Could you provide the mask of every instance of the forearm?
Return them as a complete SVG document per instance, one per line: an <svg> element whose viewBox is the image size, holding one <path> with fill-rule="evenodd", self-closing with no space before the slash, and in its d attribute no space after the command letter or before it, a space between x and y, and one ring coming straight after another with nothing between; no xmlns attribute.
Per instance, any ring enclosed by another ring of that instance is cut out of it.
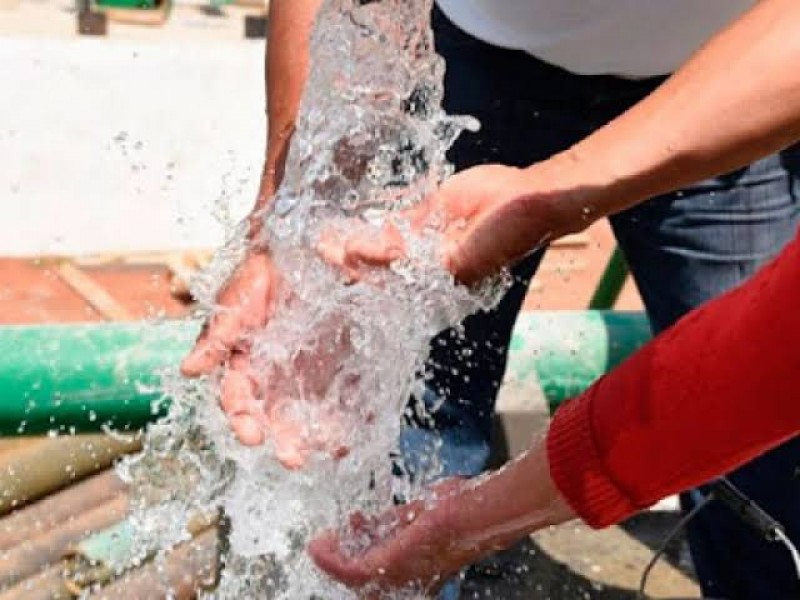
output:
<svg viewBox="0 0 800 600"><path fill-rule="evenodd" d="M465 490L453 497L450 513L451 531L455 532L455 550L461 549L474 561L474 549L479 548L481 556L508 547L526 535L547 526L558 524L574 518L576 514L558 491L550 476L544 441L537 438L530 450L498 471L467 484Z"/></svg>
<svg viewBox="0 0 800 600"><path fill-rule="evenodd" d="M264 169L256 210L264 208L280 183L290 142L308 74L310 58L310 37L314 22L323 0L272 0L266 51L267 145Z"/></svg>
<svg viewBox="0 0 800 600"><path fill-rule="evenodd" d="M800 137L800 14L800 4L795 0L762 0L758 5L714 38L654 93L617 119L555 159L578 192L572 196L576 201L564 207L566 220L587 222L621 210L646 199L737 168L789 145Z"/></svg>
<svg viewBox="0 0 800 600"><path fill-rule="evenodd" d="M800 371L800 315L795 308L800 292L800 233L778 258L746 284L691 313L559 411L550 426L546 448L538 439L527 453L498 472L470 484L451 501L449 524L454 534L455 552L478 548L481 554L503 547L540 528L568 520L577 514L595 528L615 523L665 497L703 483L733 469L800 433L800 408L797 375Z"/></svg>
<svg viewBox="0 0 800 600"><path fill-rule="evenodd" d="M469 485L451 501L449 522L458 548L480 548L480 555L505 546L540 528L563 522L577 515L596 528L613 524L647 507L666 496L700 485L749 461L800 432L800 408L797 375L800 371L800 317L795 306L800 292L800 234L779 258L746 284L691 313L559 411L550 426L546 446L538 439L524 455L499 471Z"/></svg>

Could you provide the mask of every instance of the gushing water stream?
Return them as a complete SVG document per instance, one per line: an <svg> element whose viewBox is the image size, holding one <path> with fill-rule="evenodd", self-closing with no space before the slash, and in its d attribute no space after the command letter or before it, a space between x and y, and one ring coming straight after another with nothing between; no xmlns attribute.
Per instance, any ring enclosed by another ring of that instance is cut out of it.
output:
<svg viewBox="0 0 800 600"><path fill-rule="evenodd" d="M314 454L305 468L291 472L280 465L271 439L259 448L244 448L233 437L218 406L218 386L213 378L199 382L166 377L164 392L174 400L170 416L150 429L144 453L122 465L123 474L132 481L139 509L135 515L141 548L166 548L185 538L187 515L221 509L229 522L228 546L220 585L212 596L222 598L330 599L355 597L317 571L304 550L313 533L339 524L354 510L373 512L389 507L395 487L405 484L392 476L390 455L395 449L407 400L418 388L417 374L434 334L494 302L503 286L495 283L474 291L455 284L437 260L435 231L408 240L409 258L351 285L320 259L314 247L325 228L351 226L375 227L418 201L448 174L445 152L464 128L476 125L472 119L447 117L441 109L443 62L434 52L429 20L432 0L327 0L312 38L312 68L281 188L264 219L264 239L289 291L281 296L273 319L251 339L253 368L271 388L266 411L276 411L312 447L346 446L350 453L336 461L326 450ZM244 250L244 236L236 236L201 278L196 293L211 311L215 292Z"/></svg>

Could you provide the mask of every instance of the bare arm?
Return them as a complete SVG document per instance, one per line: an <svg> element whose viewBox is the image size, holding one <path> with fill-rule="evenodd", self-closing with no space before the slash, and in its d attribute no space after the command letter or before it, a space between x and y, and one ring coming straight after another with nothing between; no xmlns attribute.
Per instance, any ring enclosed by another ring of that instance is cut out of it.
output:
<svg viewBox="0 0 800 600"><path fill-rule="evenodd" d="M588 212L591 219L617 212L652 196L670 191L699 180L732 170L785 147L800 138L800 6L796 0L763 0L746 14L712 39L668 81L642 102L559 157L569 180L594 190L569 208L568 220L580 221L576 211Z"/></svg>
<svg viewBox="0 0 800 600"><path fill-rule="evenodd" d="M622 210L657 195L732 170L785 147L800 138L800 6L797 0L763 0L707 43L665 83L636 106L563 153L523 169L497 165L486 165L468 169L448 179L417 212L421 214L444 215L442 257L444 264L460 281L473 282L523 257L542 243L585 228L597 219ZM350 274L362 265L388 264L406 251L398 233L388 225L381 236L327 242L320 252L332 263L346 266Z"/></svg>
<svg viewBox="0 0 800 600"><path fill-rule="evenodd" d="M193 349L182 362L181 371L187 377L206 376L222 366L221 387L221 404L228 416L233 430L242 443L252 445L262 444L265 434L261 405L254 392L259 384L251 376L249 350L240 343L255 330L263 328L272 315L275 299L281 288L281 277L264 248L255 242L217 296L217 306L210 316ZM265 163L255 206L249 218L248 238L253 241L261 231L263 221L259 217L280 183L288 149L309 69L309 40L315 18L323 0L272 0L267 44L266 69L268 129Z"/></svg>
<svg viewBox="0 0 800 600"><path fill-rule="evenodd" d="M264 208L280 184L291 139L309 69L309 40L315 19L323 0L272 0L266 49L266 90L268 122L266 156L258 197L254 211L258 211Z"/></svg>

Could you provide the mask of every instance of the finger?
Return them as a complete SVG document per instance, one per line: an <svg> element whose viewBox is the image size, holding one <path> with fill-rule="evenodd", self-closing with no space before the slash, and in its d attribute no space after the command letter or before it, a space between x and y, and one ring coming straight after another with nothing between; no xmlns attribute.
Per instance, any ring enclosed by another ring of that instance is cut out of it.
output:
<svg viewBox="0 0 800 600"><path fill-rule="evenodd" d="M350 447L343 445L337 447L330 451L330 456L333 460L338 461L343 459L350 454Z"/></svg>
<svg viewBox="0 0 800 600"><path fill-rule="evenodd" d="M406 247L405 242L399 230L393 224L386 224L378 234L365 234L353 236L346 241L344 252L346 264L352 267L361 264L371 266L386 266L406 255Z"/></svg>
<svg viewBox="0 0 800 600"><path fill-rule="evenodd" d="M247 446L258 446L263 444L266 438L265 429L260 421L256 418L248 414L242 414L230 418L229 422L232 430L241 444Z"/></svg>
<svg viewBox="0 0 800 600"><path fill-rule="evenodd" d="M274 441L275 455L276 459L286 468L290 470L297 470L303 468L307 463L310 457L316 452L325 452L334 460L341 460L349 454L350 448L344 445L331 446L324 441L308 439L304 429L300 426L291 422L271 422L267 427L270 438Z"/></svg>
<svg viewBox="0 0 800 600"><path fill-rule="evenodd" d="M312 559L319 568L333 578L350 587L361 587L370 581L370 576L359 560L351 560L344 556L341 551L338 537L335 533L329 532L309 543L308 551Z"/></svg>
<svg viewBox="0 0 800 600"><path fill-rule="evenodd" d="M484 271L491 272L482 261L471 257L471 253L467 250L463 244L452 239L443 242L440 257L441 264L447 271L451 273L457 282L467 285L473 284L481 280L486 273Z"/></svg>
<svg viewBox="0 0 800 600"><path fill-rule="evenodd" d="M263 444L267 436L266 420L262 406L257 396L258 386L251 367L249 354L238 352L232 356L223 375L220 387L220 403L221 407L228 417L231 429L242 444L248 446L255 446Z"/></svg>
<svg viewBox="0 0 800 600"><path fill-rule="evenodd" d="M249 414L253 416L260 412L256 395L257 391L257 384L250 371L249 356L245 354L239 353L233 356L223 374L220 386L220 405L224 412L231 417L243 414Z"/></svg>
<svg viewBox="0 0 800 600"><path fill-rule="evenodd" d="M220 297L220 304L230 308L231 312L239 319L239 329L252 329L263 327L274 309L273 302L276 297L276 291L279 286L279 278L269 256L264 253L250 255L240 271L235 274L230 284L223 292Z"/></svg>
<svg viewBox="0 0 800 600"><path fill-rule="evenodd" d="M365 533L369 533L370 529L371 520L366 517L362 512L358 511L350 515L349 520L350 529L354 534L359 535Z"/></svg>
<svg viewBox="0 0 800 600"><path fill-rule="evenodd" d="M406 255L406 245L402 235L397 227L391 223L386 223L380 230L376 231L362 227L354 231L348 233L332 230L325 231L320 237L317 243L317 250L323 260L345 272L349 277L358 278L357 267L365 265L374 266L386 266Z"/></svg>
<svg viewBox="0 0 800 600"><path fill-rule="evenodd" d="M303 467L306 463L313 450L305 436L304 428L297 421L291 413L291 404L279 399L275 399L268 408L267 421L267 427L274 447L275 457L286 469L297 470Z"/></svg>
<svg viewBox="0 0 800 600"><path fill-rule="evenodd" d="M196 377L207 374L220 365L227 359L234 344L238 338L240 327L240 320L235 311L227 310L215 314L209 319L208 326L198 339L194 347L181 363L181 373L187 377Z"/></svg>
<svg viewBox="0 0 800 600"><path fill-rule="evenodd" d="M345 239L337 232L330 230L323 233L317 243L315 249L322 259L331 266L339 270L344 276L348 283L356 283L360 278L360 273L348 265L345 249Z"/></svg>
<svg viewBox="0 0 800 600"><path fill-rule="evenodd" d="M274 441L275 449L275 457L281 464L285 468L289 470L298 470L305 466L312 452L306 441L302 438L298 427L288 427L284 426L277 430L271 427L270 433Z"/></svg>
<svg viewBox="0 0 800 600"><path fill-rule="evenodd" d="M290 443L276 446L275 457L284 468L290 471L300 470L307 463L309 452L301 446L295 443Z"/></svg>
<svg viewBox="0 0 800 600"><path fill-rule="evenodd" d="M231 351L241 340L245 332L265 325L272 307L270 300L273 296L273 288L277 286L277 279L274 275L269 256L260 252L249 255L234 273L220 294L218 300L219 306L208 320L206 328L199 337L193 349L182 362L181 371L186 377L195 377L209 373L227 359Z"/></svg>

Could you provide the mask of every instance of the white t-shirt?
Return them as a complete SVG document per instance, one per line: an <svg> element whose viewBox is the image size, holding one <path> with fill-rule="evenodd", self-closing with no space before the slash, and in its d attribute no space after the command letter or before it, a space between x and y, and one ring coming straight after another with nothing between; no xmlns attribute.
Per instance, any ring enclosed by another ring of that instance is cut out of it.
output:
<svg viewBox="0 0 800 600"><path fill-rule="evenodd" d="M662 75L672 72L717 31L754 4L756 0L437 0L439 7L458 27L475 37L496 46L525 51L542 60L579 74L611 74L632 78Z"/></svg>

